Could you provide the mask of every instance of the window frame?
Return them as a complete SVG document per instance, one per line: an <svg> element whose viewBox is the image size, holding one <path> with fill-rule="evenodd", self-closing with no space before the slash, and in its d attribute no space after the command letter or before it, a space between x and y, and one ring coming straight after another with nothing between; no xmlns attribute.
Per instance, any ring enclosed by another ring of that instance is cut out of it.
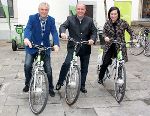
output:
<svg viewBox="0 0 150 116"><path fill-rule="evenodd" d="M8 4L9 16L10 16L10 18L14 18L14 3L13 2L14 2L14 0L9 0L9 2L8 3L11 1L11 5L10 4ZM2 5L0 0L0 10L1 10L1 12L0 11L1 15L0 15L0 18L6 18L6 16L3 9ZM10 11L10 10L12 10ZM11 7L10 6L11 6Z"/></svg>

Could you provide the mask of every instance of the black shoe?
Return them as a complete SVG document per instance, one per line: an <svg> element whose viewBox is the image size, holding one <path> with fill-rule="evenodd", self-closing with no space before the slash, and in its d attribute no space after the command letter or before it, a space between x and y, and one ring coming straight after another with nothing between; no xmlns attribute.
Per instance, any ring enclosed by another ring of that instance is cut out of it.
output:
<svg viewBox="0 0 150 116"><path fill-rule="evenodd" d="M54 97L55 95L55 93L52 88L51 90L50 88L49 93L51 97Z"/></svg>
<svg viewBox="0 0 150 116"><path fill-rule="evenodd" d="M86 91L85 87L81 87L80 90L82 93L87 93L87 89Z"/></svg>
<svg viewBox="0 0 150 116"><path fill-rule="evenodd" d="M26 86L23 88L23 92L28 92L29 90L29 86L28 85L24 85Z"/></svg>
<svg viewBox="0 0 150 116"><path fill-rule="evenodd" d="M63 87L63 84L57 83L56 86L56 90L60 90L61 88L62 85Z"/></svg>
<svg viewBox="0 0 150 116"><path fill-rule="evenodd" d="M104 85L103 80L99 79L98 82L98 83L103 85L103 83Z"/></svg>

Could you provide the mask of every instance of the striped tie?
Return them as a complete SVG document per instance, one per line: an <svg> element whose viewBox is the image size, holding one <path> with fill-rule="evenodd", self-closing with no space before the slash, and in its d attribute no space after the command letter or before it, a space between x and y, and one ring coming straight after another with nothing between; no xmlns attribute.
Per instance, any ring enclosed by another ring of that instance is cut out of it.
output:
<svg viewBox="0 0 150 116"><path fill-rule="evenodd" d="M45 31L45 27L47 18L44 19L40 17L39 18L41 25L41 32L42 38L44 35ZM41 45L43 45L43 41L42 39Z"/></svg>
<svg viewBox="0 0 150 116"><path fill-rule="evenodd" d="M42 38L45 32L45 27L46 21L41 21L41 29L42 33L41 31L42 36Z"/></svg>

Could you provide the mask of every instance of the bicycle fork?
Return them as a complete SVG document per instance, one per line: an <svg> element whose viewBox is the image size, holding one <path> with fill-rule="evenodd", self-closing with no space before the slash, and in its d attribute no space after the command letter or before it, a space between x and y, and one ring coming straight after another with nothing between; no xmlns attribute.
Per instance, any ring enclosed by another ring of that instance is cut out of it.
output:
<svg viewBox="0 0 150 116"><path fill-rule="evenodd" d="M123 70L124 60L120 61L119 60L117 64L116 77L115 75L117 84L119 84L121 87L123 85L124 81L122 76L123 72L122 68Z"/></svg>
<svg viewBox="0 0 150 116"><path fill-rule="evenodd" d="M72 59L69 71L70 78L69 79L69 85L74 86L76 86L76 75L75 74L77 73L73 71L77 71L73 69L75 69L75 66L77 66L77 56L74 56L73 61Z"/></svg>
<svg viewBox="0 0 150 116"><path fill-rule="evenodd" d="M42 85L43 77L40 75L43 75L38 72L43 70L43 66L40 65L42 64L37 64L39 65L35 70L34 76L34 80L33 83L34 81L33 86L34 84L33 88L34 92L42 92Z"/></svg>

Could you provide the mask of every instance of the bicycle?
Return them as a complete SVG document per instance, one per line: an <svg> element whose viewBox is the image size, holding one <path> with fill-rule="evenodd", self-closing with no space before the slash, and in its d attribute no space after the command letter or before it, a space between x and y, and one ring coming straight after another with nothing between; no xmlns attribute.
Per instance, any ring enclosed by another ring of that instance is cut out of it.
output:
<svg viewBox="0 0 150 116"><path fill-rule="evenodd" d="M75 43L73 55L73 58L70 64L70 67L66 76L66 80L65 93L65 98L66 102L68 105L72 105L76 102L78 98L80 93L81 81L81 74L79 66L77 62L77 50L78 46L80 46L82 44L86 44L89 42L87 41L82 41L78 42L74 40L75 39L69 37L68 40L69 41L71 41Z"/></svg>
<svg viewBox="0 0 150 116"><path fill-rule="evenodd" d="M125 63L122 53L122 48L125 44L126 46L126 43L122 43L118 42L115 40L113 40L113 44L114 43L119 45L119 48L117 52L117 56L116 58L112 58L112 62L108 67L105 73L105 75L103 79L103 82L105 82L107 78L108 79L113 78L114 80L114 84L115 98L118 103L122 103L121 102L123 99L125 94L126 84L126 74ZM102 61L102 59L98 59L103 57L98 57L97 72L98 76L99 75L101 66L102 63L98 61Z"/></svg>
<svg viewBox="0 0 150 116"><path fill-rule="evenodd" d="M129 44L129 50L132 55L136 56L142 54L144 51L144 55L148 57L150 56L150 42L148 38L148 36L149 32L150 32L148 28L141 27L139 32L138 33L136 40L137 41L131 41Z"/></svg>
<svg viewBox="0 0 150 116"><path fill-rule="evenodd" d="M44 63L42 58L44 57L43 52L44 52L49 49L52 49L52 47L45 47L41 45L38 45L32 44L32 47L38 49L38 52L35 59L34 60L32 67L33 67L32 70L32 75L29 87L29 105L32 112L37 115L38 114L39 114L45 109L48 99L49 90L48 87L49 89L48 83L48 79L46 73L45 73L43 65Z"/></svg>

